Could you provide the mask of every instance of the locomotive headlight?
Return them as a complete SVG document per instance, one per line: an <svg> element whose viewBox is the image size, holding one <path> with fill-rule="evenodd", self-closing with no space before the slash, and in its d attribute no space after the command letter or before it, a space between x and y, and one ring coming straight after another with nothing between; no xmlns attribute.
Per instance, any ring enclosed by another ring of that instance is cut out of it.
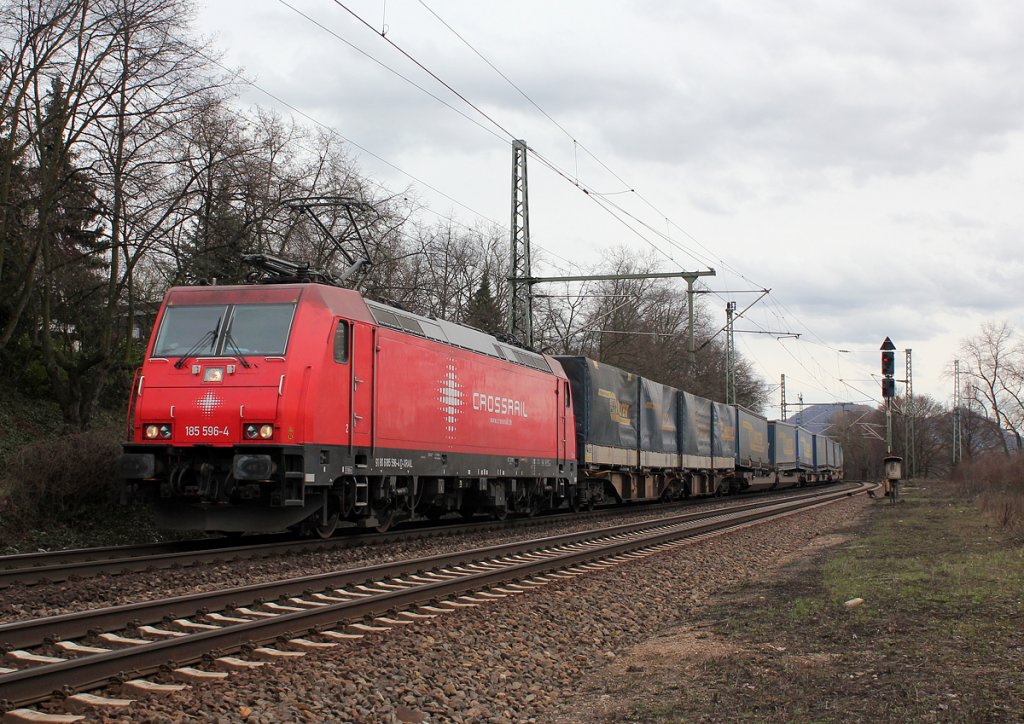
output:
<svg viewBox="0 0 1024 724"><path fill-rule="evenodd" d="M224 375L224 367L209 367L204 370L203 378L203 382L222 382Z"/></svg>
<svg viewBox="0 0 1024 724"><path fill-rule="evenodd" d="M274 429L272 424L265 424L249 423L244 426L243 432L246 439L253 440L259 439L268 440L273 437Z"/></svg>
<svg viewBox="0 0 1024 724"><path fill-rule="evenodd" d="M166 424L149 424L144 427L143 433L145 438L150 440L161 439L167 440L172 438L172 428L170 424L164 423Z"/></svg>

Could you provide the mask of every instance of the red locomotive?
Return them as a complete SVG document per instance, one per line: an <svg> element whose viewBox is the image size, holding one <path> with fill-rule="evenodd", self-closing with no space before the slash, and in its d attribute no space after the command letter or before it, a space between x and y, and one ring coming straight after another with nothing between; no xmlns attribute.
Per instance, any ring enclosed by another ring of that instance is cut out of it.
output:
<svg viewBox="0 0 1024 724"><path fill-rule="evenodd" d="M321 284L179 287L167 291L144 362L133 386L130 414L131 437L121 461L121 474L132 494L150 501L164 527L226 531L270 531L296 526L328 536L341 520L385 529L398 520L438 517L448 512L504 514L558 506L575 496L576 450L568 382L560 366L548 357L511 346L481 332L368 301L355 291Z"/></svg>

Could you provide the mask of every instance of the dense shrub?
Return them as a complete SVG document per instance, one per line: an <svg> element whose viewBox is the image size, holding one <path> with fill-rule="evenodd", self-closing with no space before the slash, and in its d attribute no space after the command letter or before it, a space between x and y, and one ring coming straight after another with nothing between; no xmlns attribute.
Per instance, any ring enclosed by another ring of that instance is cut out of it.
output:
<svg viewBox="0 0 1024 724"><path fill-rule="evenodd" d="M115 468L120 449L117 438L107 430L67 435L63 437L39 440L23 447L12 456L0 482L2 493L3 516L10 525L33 526L48 522L72 519L100 509L109 509L118 503L119 491Z"/></svg>
<svg viewBox="0 0 1024 724"><path fill-rule="evenodd" d="M986 516L1002 527L1024 530L1024 456L1015 454L1010 456L994 453L960 464L954 473L954 479L959 483L962 494L975 500Z"/></svg>

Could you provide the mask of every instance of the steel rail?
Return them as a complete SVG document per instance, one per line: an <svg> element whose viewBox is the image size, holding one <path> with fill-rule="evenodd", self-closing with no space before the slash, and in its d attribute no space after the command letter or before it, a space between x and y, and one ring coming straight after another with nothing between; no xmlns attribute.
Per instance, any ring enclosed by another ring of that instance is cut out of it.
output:
<svg viewBox="0 0 1024 724"><path fill-rule="evenodd" d="M169 619L186 617L207 611L275 600L322 589L364 583L388 575L405 575L496 556L531 552L547 546L576 543L610 535L628 534L661 525L699 520L726 513L764 509L763 503L709 511L696 511L666 518L640 521L601 528L423 557L249 585L140 602L54 616L0 624L0 647L21 648L41 645L48 640L61 640L85 636L95 629L116 630L139 624L153 624ZM813 498L821 493L810 492L776 504ZM846 495L850 492L845 490L838 494Z"/></svg>
<svg viewBox="0 0 1024 724"><path fill-rule="evenodd" d="M568 514L563 513L549 516L510 519L505 521L485 520L474 522L411 528L385 533L369 532L358 529L327 539L312 538L297 539L289 534L271 534L255 537L264 542L247 542L242 544L237 540L217 538L127 546L115 546L32 553L0 557L0 589L15 585L66 581L73 576L82 577L100 574L116 574L166 568L182 567L199 563L268 557L280 554L339 549L449 535L454 536L477 531L538 525L576 517L586 513ZM590 512L596 517L609 514L604 510Z"/></svg>
<svg viewBox="0 0 1024 724"><path fill-rule="evenodd" d="M52 692L85 690L123 679L128 671L140 676L161 670L169 660L180 664L200 660L212 652L228 653L302 631L307 631L413 606L422 605L446 597L674 541L787 514L853 495L857 491L832 491L801 500L770 504L757 510L736 511L705 516L707 520L663 520L647 524L648 534L632 539L625 537L626 528L640 534L635 525L613 527L583 541L577 533L539 540L367 568L351 572L363 581L370 570L385 579L399 577L421 570L423 563L447 561L443 568L474 564L485 550L491 559L503 559L502 566L431 583L422 583L399 590L391 590L356 599L234 624L180 638L167 639L20 670L0 676L0 687L7 707L28 705L50 697ZM510 555L537 551L541 548L558 550L557 555L526 560L518 559L504 566ZM331 574L293 580L302 583L327 581Z"/></svg>
<svg viewBox="0 0 1024 724"><path fill-rule="evenodd" d="M116 574L187 566L210 562L239 560L310 551L330 550L448 535L454 536L472 532L555 523L588 515L597 518L618 514L621 510L612 511L602 510L573 514L565 513L529 518L514 518L504 521L493 520L406 529L382 534L363 532L326 539L296 539L285 534L258 537L262 542L240 544L229 539L203 539L136 546L116 546L23 554L0 557L0 590L17 584L26 585L43 582L60 582L68 580L73 576L84 577L102 574Z"/></svg>

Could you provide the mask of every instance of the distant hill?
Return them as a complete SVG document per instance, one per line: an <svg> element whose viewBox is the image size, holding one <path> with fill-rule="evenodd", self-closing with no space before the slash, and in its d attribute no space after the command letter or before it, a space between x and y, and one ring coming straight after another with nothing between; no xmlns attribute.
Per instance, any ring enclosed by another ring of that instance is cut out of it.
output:
<svg viewBox="0 0 1024 724"><path fill-rule="evenodd" d="M872 408L866 405L834 404L814 404L805 406L802 410L787 417L787 422L801 426L814 433L823 432L831 423L834 414L844 411L869 412Z"/></svg>

